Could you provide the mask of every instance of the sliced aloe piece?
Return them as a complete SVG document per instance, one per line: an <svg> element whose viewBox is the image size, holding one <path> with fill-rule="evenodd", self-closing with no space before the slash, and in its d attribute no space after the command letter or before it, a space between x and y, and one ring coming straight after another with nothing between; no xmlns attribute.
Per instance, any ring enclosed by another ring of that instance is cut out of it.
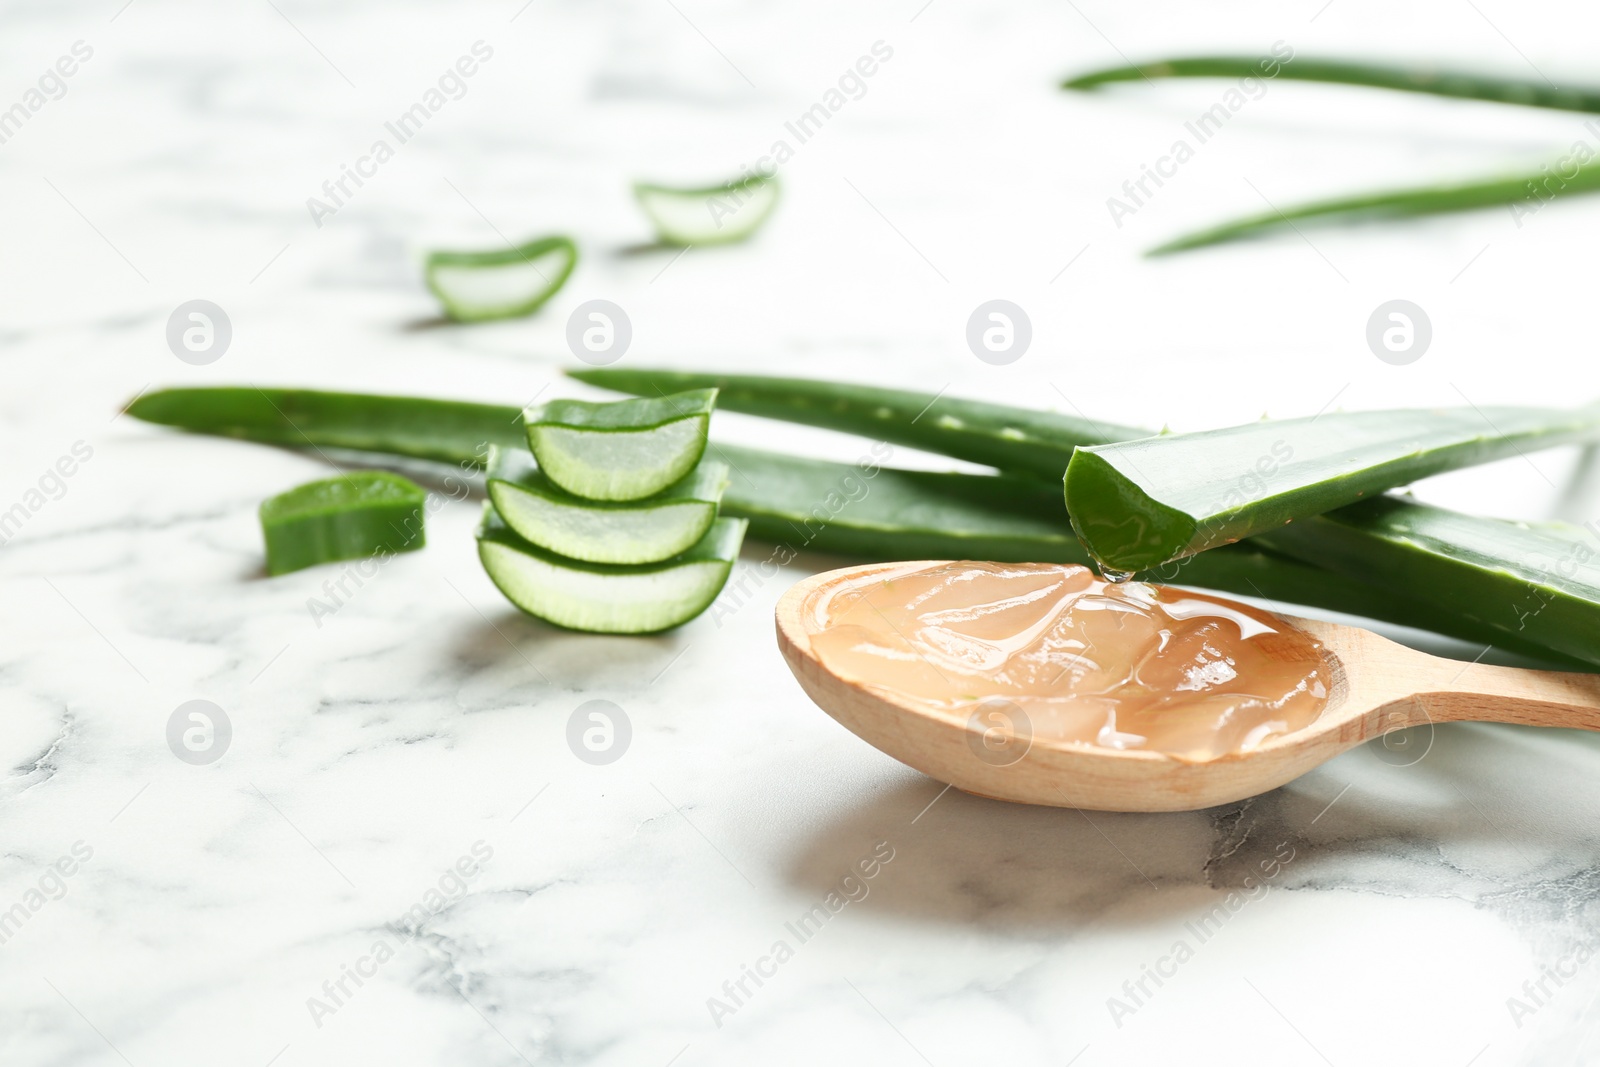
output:
<svg viewBox="0 0 1600 1067"><path fill-rule="evenodd" d="M529 445L543 473L565 491L590 500L627 501L654 495L684 477L700 460L705 448L710 416L717 398L716 389L701 389L664 396L612 402L592 402L567 399L555 400L523 412Z"/></svg>
<svg viewBox="0 0 1600 1067"><path fill-rule="evenodd" d="M329 562L418 549L424 545L424 490L406 478L388 472L362 471L308 483L264 501L258 511L265 541L267 573L278 575Z"/></svg>
<svg viewBox="0 0 1600 1067"><path fill-rule="evenodd" d="M728 479L727 465L707 458L679 482L652 496L633 502L594 502L566 493L542 473L526 449L492 449L488 469L488 492L500 517L520 536L540 547L563 556L595 563L640 564L659 562L686 551L706 534L717 514L718 506Z"/></svg>
<svg viewBox="0 0 1600 1067"><path fill-rule="evenodd" d="M435 251L428 256L425 267L426 284L439 299L448 317L457 321L469 322L524 316L535 312L563 286L576 265L577 249L571 238L559 234L532 241L519 247L484 251Z"/></svg>
<svg viewBox="0 0 1600 1067"><path fill-rule="evenodd" d="M780 186L776 177L755 176L707 188L678 188L636 182L633 193L652 222L661 243L684 246L726 244L744 240L760 227L776 206Z"/></svg>
<svg viewBox="0 0 1600 1067"><path fill-rule="evenodd" d="M1121 572L1142 570L1346 505L1426 476L1562 444L1600 439L1600 407L1568 411L1528 408L1467 408L1336 413L1309 418L1260 422L1213 431L1160 435L1122 443L1077 449L1067 469L1064 498L1078 537L1104 566Z"/></svg>
<svg viewBox="0 0 1600 1067"><path fill-rule="evenodd" d="M1382 497L1288 526L1261 539L1274 549L1345 575L1354 576L1489 629L1496 644L1533 643L1600 665L1600 542L1589 529L1563 523L1522 523L1471 516L1392 497Z"/></svg>
<svg viewBox="0 0 1600 1067"><path fill-rule="evenodd" d="M574 378L603 388L646 396L680 389L717 388L719 408L847 432L1016 472L1060 480L1076 445L1111 443L1149 435L1147 431L1054 412L955 398L931 393L810 379L630 368L601 368L567 371Z"/></svg>
<svg viewBox="0 0 1600 1067"><path fill-rule="evenodd" d="M636 567L580 562L545 551L518 537L489 506L478 534L480 558L490 578L511 602L525 612L570 629L601 633L651 633L675 627L694 618L710 606L726 582L744 536L747 523L737 519L717 519L703 538L682 554L664 562Z"/></svg>

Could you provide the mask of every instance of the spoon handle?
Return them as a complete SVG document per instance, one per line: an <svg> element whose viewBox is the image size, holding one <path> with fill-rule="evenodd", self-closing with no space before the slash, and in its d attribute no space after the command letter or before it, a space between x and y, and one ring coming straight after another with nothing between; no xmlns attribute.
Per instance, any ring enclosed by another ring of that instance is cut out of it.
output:
<svg viewBox="0 0 1600 1067"><path fill-rule="evenodd" d="M1600 674L1557 672L1478 664L1457 668L1452 663L1450 673L1441 672L1442 687L1418 691L1417 698L1428 718L1434 721L1487 721L1539 726L1600 730Z"/></svg>

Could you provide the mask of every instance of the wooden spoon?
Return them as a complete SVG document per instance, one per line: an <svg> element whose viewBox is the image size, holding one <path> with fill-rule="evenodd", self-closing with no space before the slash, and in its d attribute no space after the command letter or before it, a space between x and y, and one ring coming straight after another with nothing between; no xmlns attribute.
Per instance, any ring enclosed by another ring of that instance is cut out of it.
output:
<svg viewBox="0 0 1600 1067"><path fill-rule="evenodd" d="M1456 721L1479 721L1600 730L1600 674L1565 673L1456 662L1413 650L1362 629L1290 616L1279 616L1317 638L1327 649L1335 685L1321 717L1307 728L1271 739L1252 750L1200 763L1153 751L1121 750L1028 736L1007 724L973 727L969 710L950 711L924 706L834 675L812 654L812 623L804 608L813 592L907 563L852 566L801 580L782 597L775 612L781 653L808 696L832 717L873 746L932 777L978 795L1014 802L1115 811L1184 811L1228 803L1279 787L1356 745L1402 728ZM1402 760L1421 759L1426 741L1418 738Z"/></svg>

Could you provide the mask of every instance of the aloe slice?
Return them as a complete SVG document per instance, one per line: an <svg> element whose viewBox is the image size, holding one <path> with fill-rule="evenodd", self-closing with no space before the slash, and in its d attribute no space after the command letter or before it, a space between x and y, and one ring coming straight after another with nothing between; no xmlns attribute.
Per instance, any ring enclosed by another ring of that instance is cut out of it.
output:
<svg viewBox="0 0 1600 1067"><path fill-rule="evenodd" d="M727 244L744 240L760 227L776 206L780 185L775 177L754 176L707 188L676 188L647 183L635 183L633 192L641 207L654 224L659 242L683 246Z"/></svg>
<svg viewBox="0 0 1600 1067"><path fill-rule="evenodd" d="M1160 435L1122 443L1078 449L1067 470L1064 498L1078 537L1103 565L1118 571L1139 571L1346 505L1426 476L1548 447L1600 438L1600 409L1475 408L1326 414L1310 418L1260 422L1213 431Z"/></svg>
<svg viewBox="0 0 1600 1067"><path fill-rule="evenodd" d="M425 267L425 281L452 320L468 322L523 316L533 313L559 291L575 268L578 250L571 238L559 234L532 241L519 247L484 251L435 251L428 256Z"/></svg>
<svg viewBox="0 0 1600 1067"><path fill-rule="evenodd" d="M524 411L528 443L544 474L559 487L585 499L612 501L636 500L659 492L685 476L699 462L705 448L710 416L718 397L715 389L698 389L672 395L611 402L592 402L567 399L555 400Z"/></svg>
<svg viewBox="0 0 1600 1067"><path fill-rule="evenodd" d="M1015 472L1060 480L1076 446L1122 441L1147 435L1149 431L1046 411L954 398L932 393L796 378L685 372L650 369L603 368L568 371L571 377L601 387L645 396L678 389L716 388L718 406L727 410L848 432Z"/></svg>
<svg viewBox="0 0 1600 1067"><path fill-rule="evenodd" d="M478 535L480 559L492 581L512 603L525 612L567 628L598 633L653 633L687 622L708 608L726 583L747 526L742 519L717 519L702 539L680 555L664 562L636 567L580 562L549 553L518 537L488 505Z"/></svg>
<svg viewBox="0 0 1600 1067"><path fill-rule="evenodd" d="M424 544L424 491L410 480L389 472L361 471L305 484L262 502L259 512L265 543L267 572L275 576L324 563L420 549Z"/></svg>
<svg viewBox="0 0 1600 1067"><path fill-rule="evenodd" d="M727 465L707 458L681 480L656 495L632 502L593 502L566 493L541 472L527 450L494 448L488 463L488 492L501 519L525 540L557 554L584 561L617 564L656 563L686 551L706 534L715 518L728 477Z"/></svg>

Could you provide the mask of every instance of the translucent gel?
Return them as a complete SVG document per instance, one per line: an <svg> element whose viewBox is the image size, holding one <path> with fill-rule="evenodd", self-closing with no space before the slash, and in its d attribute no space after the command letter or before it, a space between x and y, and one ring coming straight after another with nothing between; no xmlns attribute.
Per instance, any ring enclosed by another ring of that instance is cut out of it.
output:
<svg viewBox="0 0 1600 1067"><path fill-rule="evenodd" d="M912 565L819 590L808 604L814 653L832 674L957 714L1000 700L1021 710L1034 740L1066 741L1117 749L1146 749L1196 761L1255 748L1267 739L1302 729L1317 719L1327 702L1333 672L1321 644L1308 634L1258 609L1206 595L1138 582L1106 583L1079 565L962 562L931 567Z"/></svg>

